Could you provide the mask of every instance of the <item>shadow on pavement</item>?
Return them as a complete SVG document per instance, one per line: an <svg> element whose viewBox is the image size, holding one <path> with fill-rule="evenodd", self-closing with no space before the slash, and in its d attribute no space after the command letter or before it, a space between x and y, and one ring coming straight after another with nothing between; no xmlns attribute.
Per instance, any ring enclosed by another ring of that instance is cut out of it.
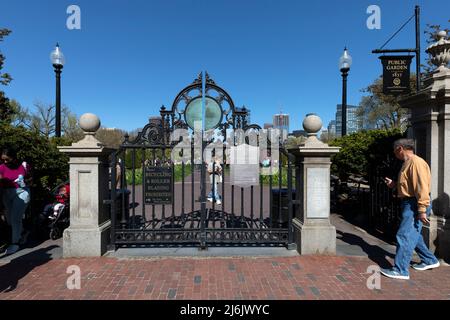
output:
<svg viewBox="0 0 450 320"><path fill-rule="evenodd" d="M369 219L368 215L366 214L364 210L360 210L354 213L348 212L350 211L341 210L342 214L337 212L331 213L337 215L344 220L350 224L359 228L365 231L369 235L378 239L388 244L392 245L396 245L395 232L394 234L387 232L382 232L370 226Z"/></svg>
<svg viewBox="0 0 450 320"><path fill-rule="evenodd" d="M29 273L35 268L46 263L51 260L52 260L50 251L58 247L57 245L52 245L45 248L41 248L39 249L13 259L8 263L4 264L0 264L0 293L5 292L9 292L15 290L20 279L24 277Z"/></svg>
<svg viewBox="0 0 450 320"><path fill-rule="evenodd" d="M368 258L376 263L382 268L387 268L391 267L391 263L385 258L388 257L395 258L395 255L389 252L377 245L372 245L368 243L362 238L356 235L337 230L337 237L342 241L349 244L358 246L367 254Z"/></svg>

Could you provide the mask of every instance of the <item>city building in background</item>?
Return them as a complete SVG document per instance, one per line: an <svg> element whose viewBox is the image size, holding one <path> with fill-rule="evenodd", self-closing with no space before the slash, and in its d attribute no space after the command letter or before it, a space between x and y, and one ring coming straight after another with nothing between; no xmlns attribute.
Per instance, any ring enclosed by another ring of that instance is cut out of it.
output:
<svg viewBox="0 0 450 320"><path fill-rule="evenodd" d="M273 124L271 123L264 123L263 128L267 130L268 129L272 129L273 128Z"/></svg>
<svg viewBox="0 0 450 320"><path fill-rule="evenodd" d="M282 141L286 140L289 132L289 116L290 115L281 113L279 114L275 114L273 117L273 128L275 129L279 129L282 133Z"/></svg>
<svg viewBox="0 0 450 320"><path fill-rule="evenodd" d="M336 136L336 120L331 120L333 121L330 121L327 128L328 132L329 135L332 136Z"/></svg>
<svg viewBox="0 0 450 320"><path fill-rule="evenodd" d="M347 134L349 134L357 132L361 129L358 121L357 114L358 106L348 105L347 106ZM338 103L337 108L335 121L336 123L336 137L341 137L342 135L342 105Z"/></svg>

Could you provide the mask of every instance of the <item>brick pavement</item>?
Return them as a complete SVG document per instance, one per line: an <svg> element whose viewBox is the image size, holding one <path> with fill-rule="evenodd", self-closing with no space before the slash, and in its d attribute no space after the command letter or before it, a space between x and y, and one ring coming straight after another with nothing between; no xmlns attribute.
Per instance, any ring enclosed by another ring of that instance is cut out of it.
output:
<svg viewBox="0 0 450 320"><path fill-rule="evenodd" d="M31 260L24 257L14 259L7 263L0 264L0 300L19 299L137 299L163 300L178 299L277 300L358 299L371 300L378 299L450 299L450 268L446 266L423 272L411 270L411 280L407 281L389 279L381 276L381 289L369 290L366 285L368 277L367 268L375 263L366 257L326 256L298 256L294 257L243 257L221 258L132 258L123 259L107 257L97 258ZM81 289L68 290L65 283L70 275L66 271L70 265L79 265L81 272Z"/></svg>

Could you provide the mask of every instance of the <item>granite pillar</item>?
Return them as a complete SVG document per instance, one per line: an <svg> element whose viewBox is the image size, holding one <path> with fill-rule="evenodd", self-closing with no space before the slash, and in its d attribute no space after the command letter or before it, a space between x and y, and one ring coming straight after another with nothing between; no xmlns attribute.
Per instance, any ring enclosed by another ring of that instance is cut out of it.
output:
<svg viewBox="0 0 450 320"><path fill-rule="evenodd" d="M67 147L58 147L60 151L70 156L70 182L71 186L70 201L70 226L63 232L63 257L88 257L101 256L106 252L108 243L110 239L110 225L111 227L109 208L103 201L109 198L109 164L108 157L114 150L101 144L94 136L100 125L99 119L94 114L84 114L80 119L79 123L85 134L84 139Z"/></svg>
<svg viewBox="0 0 450 320"><path fill-rule="evenodd" d="M295 149L290 150L296 157L296 164L298 168L297 176L298 182L296 183L302 187L298 189L297 199L301 199L293 220L293 224L296 235L298 252L303 255L314 254L336 254L336 230L330 221L330 178L331 156L339 152L339 147L331 147L317 139L317 134L322 127L322 121L316 114L308 114L303 123L303 127L308 134L308 137L304 144Z"/></svg>
<svg viewBox="0 0 450 320"><path fill-rule="evenodd" d="M424 237L430 248L441 258L450 259L450 203L449 199L450 191L450 70L448 66L450 58L450 43L445 32L440 31L439 36L439 41L431 45L427 50L431 57L431 61L437 68L425 80L425 85L422 90L400 101L401 106L410 110L411 127L407 135L416 140L416 153L427 161L430 166L432 175L431 196L433 212L430 225L424 227Z"/></svg>

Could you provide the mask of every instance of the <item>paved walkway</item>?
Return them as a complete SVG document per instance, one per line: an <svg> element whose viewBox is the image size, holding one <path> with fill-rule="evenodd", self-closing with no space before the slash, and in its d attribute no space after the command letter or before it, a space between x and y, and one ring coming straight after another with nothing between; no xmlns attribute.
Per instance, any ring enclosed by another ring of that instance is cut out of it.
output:
<svg viewBox="0 0 450 320"><path fill-rule="evenodd" d="M411 280L407 281L394 280L382 277L380 281L380 289L368 290L367 281L376 285L376 281L371 281L367 268L374 263L367 258L355 257L301 256L303 257L239 258L166 258L126 259L110 258L60 259L48 261L26 261L25 257L14 260L0 268L0 299L176 299L223 299L232 300L239 299L252 300L267 299L271 300L314 299L450 299L450 267L443 267L425 272L411 271ZM66 273L71 266L79 267L81 274L80 289L68 289L67 282L77 284L69 280L70 274Z"/></svg>
<svg viewBox="0 0 450 320"><path fill-rule="evenodd" d="M450 299L450 267L444 265L438 269L421 272L411 269L411 280L407 281L390 279L380 276L377 284L377 273L368 273L368 268L389 265L392 261L395 248L350 225L338 216L333 216L332 220L338 231L338 254L334 256L299 256L295 252L263 250L258 254L248 251L245 257L236 257L244 252L229 248L227 254L213 249L199 257L195 256L195 250L190 251L173 249L171 257L160 257L136 251L132 255L120 250L113 255L100 258L61 259L61 240L45 242L20 251L14 255L0 259L0 300L19 299L217 299L235 300L239 299L254 300L267 299L271 300L338 299ZM69 289L67 283L77 285L73 280L74 271L70 268L80 269L80 289Z"/></svg>

